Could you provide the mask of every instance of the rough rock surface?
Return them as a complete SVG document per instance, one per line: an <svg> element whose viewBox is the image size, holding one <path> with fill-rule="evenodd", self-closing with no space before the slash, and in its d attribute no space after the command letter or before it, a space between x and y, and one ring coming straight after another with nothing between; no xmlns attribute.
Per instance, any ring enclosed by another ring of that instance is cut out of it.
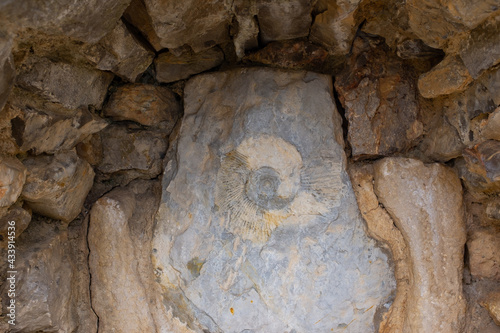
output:
<svg viewBox="0 0 500 333"><path fill-rule="evenodd" d="M16 73L14 65L14 61L11 52L13 41L12 37L7 34L0 31L0 70L2 74L0 78L0 111L3 108L14 83L15 75Z"/></svg>
<svg viewBox="0 0 500 333"><path fill-rule="evenodd" d="M500 142L495 140L488 140L473 147L465 150L463 155L465 160L468 171L472 174L474 179L471 183L475 188L480 189L488 193L500 190Z"/></svg>
<svg viewBox="0 0 500 333"><path fill-rule="evenodd" d="M118 188L107 194L96 202L91 211L89 234L91 285L92 305L99 319L99 332L133 333L148 332L191 332L167 311L161 302L160 287L154 281L153 268L150 258L154 216L159 204L161 187L158 181L135 181L125 188Z"/></svg>
<svg viewBox="0 0 500 333"><path fill-rule="evenodd" d="M26 176L27 172L25 166L20 161L15 158L2 156L0 154L0 208L10 206L17 200L21 193L26 180Z"/></svg>
<svg viewBox="0 0 500 333"><path fill-rule="evenodd" d="M340 116L336 111L332 93L332 83L329 76L305 72L288 72L268 69L254 68L198 76L187 83L185 90L185 114L179 136L168 153L171 158L166 167L163 180L163 196L156 222L153 244L153 260L156 274L164 289L165 301L187 317L192 316L208 331L233 332L251 331L258 332L330 331L359 332L375 331L378 316L386 311L396 284L386 256L366 235L345 168Z"/></svg>
<svg viewBox="0 0 500 333"><path fill-rule="evenodd" d="M46 156L30 157L23 161L28 171L28 175L22 193L22 197L35 212L48 217L69 222L76 218L82 209L83 203L93 184L94 172L91 166L85 161L79 158L74 151L69 151L65 152L61 152L52 156Z"/></svg>
<svg viewBox="0 0 500 333"><path fill-rule="evenodd" d="M176 81L188 78L192 75L206 71L221 64L224 59L224 55L222 51L219 47L215 47L199 53L185 52L179 55L175 55L169 52L161 53L155 60L156 79L160 82L167 83Z"/></svg>
<svg viewBox="0 0 500 333"><path fill-rule="evenodd" d="M111 96L103 112L105 116L110 117L114 120L119 121L127 120L134 121L146 126L155 126L164 128L167 133L171 132L181 113L181 106L174 93L169 88L150 85L138 85L126 85L118 88Z"/></svg>
<svg viewBox="0 0 500 333"><path fill-rule="evenodd" d="M8 249L8 237L9 229L8 229L10 221L15 221L15 227L16 237L19 237L22 233L28 226L31 220L32 215L30 210L24 209L21 204L15 204L11 206L3 213L0 207L0 248L4 249ZM3 281L5 276L1 275ZM7 273L5 272L1 272L1 274Z"/></svg>
<svg viewBox="0 0 500 333"><path fill-rule="evenodd" d="M500 325L500 292L489 294L487 299L482 304L486 307L494 321L499 327Z"/></svg>
<svg viewBox="0 0 500 333"><path fill-rule="evenodd" d="M120 21L117 26L98 43L89 47L86 51L87 58L94 63L98 69L106 71L111 71L126 80L135 82L138 76L146 70L152 62L155 54L141 45L133 36L127 28L124 23Z"/></svg>
<svg viewBox="0 0 500 333"><path fill-rule="evenodd" d="M336 78L335 85L339 94L340 100L346 111L346 117L349 123L348 138L352 148L353 157L371 157L381 155L387 155L397 152L401 152L411 148L415 141L422 133L422 125L419 119L419 107L415 79L399 58L391 53L387 46L383 43L383 39L363 36L355 40L351 57L349 58L347 68Z"/></svg>
<svg viewBox="0 0 500 333"><path fill-rule="evenodd" d="M469 253L469 263L471 274L478 278L490 278L500 280L500 234L494 230L477 230L472 233L467 241L467 245Z"/></svg>
<svg viewBox="0 0 500 333"><path fill-rule="evenodd" d="M489 115L486 124L485 124L483 129L482 134L485 139L491 139L495 140L500 141L500 107L499 107Z"/></svg>
<svg viewBox="0 0 500 333"><path fill-rule="evenodd" d="M95 133L88 137L76 146L76 151L79 157L80 157L87 161L90 165L95 166L101 163L103 159L103 147L101 138L100 133Z"/></svg>
<svg viewBox="0 0 500 333"><path fill-rule="evenodd" d="M468 84L472 83L472 78L459 57L447 57L430 71L423 74L419 77L418 84L419 91L422 96L426 98L434 98L441 95L445 95L465 90Z"/></svg>
<svg viewBox="0 0 500 333"><path fill-rule="evenodd" d="M168 146L167 133L159 131L148 131L123 125L112 124L100 133L103 144L103 158L101 163L97 166L98 170L105 173L126 172L133 178L142 177L153 178L159 175L162 170L162 161Z"/></svg>
<svg viewBox="0 0 500 333"><path fill-rule="evenodd" d="M29 58L20 72L16 80L16 84L29 91L38 94L49 101L59 103L65 107L71 109L76 109L82 106L93 106L100 110L109 85L113 78L112 74L75 65L59 62L54 62L46 58L40 58L35 56Z"/></svg>
<svg viewBox="0 0 500 333"><path fill-rule="evenodd" d="M465 303L462 293L462 280L463 254L466 235L462 202L462 190L460 181L451 169L438 164L424 165L421 161L403 158L386 158L375 163L375 178L374 188L379 200L393 219L395 224L401 232L408 247L410 255L409 291L407 305L412 308L408 311L405 325L410 332L460 332L464 325Z"/></svg>

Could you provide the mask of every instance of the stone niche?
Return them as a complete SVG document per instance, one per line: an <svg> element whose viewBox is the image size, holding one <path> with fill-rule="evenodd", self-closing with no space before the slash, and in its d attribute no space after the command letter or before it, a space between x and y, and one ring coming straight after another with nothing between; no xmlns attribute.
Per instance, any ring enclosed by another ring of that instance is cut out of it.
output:
<svg viewBox="0 0 500 333"><path fill-rule="evenodd" d="M152 246L154 271L163 291L164 304L196 331L227 332L374 332L390 306L395 294L396 284L389 257L367 234L346 169L346 162L340 117L335 107L330 76L308 72L295 72L258 68L246 68L197 76L186 83L184 99L185 111L181 126L167 153L168 162L163 177L163 192L155 226Z"/></svg>

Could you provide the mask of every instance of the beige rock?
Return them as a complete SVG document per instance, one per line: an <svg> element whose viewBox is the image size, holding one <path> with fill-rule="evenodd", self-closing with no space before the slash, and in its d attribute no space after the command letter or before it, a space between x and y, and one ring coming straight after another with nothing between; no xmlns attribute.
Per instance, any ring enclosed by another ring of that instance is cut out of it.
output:
<svg viewBox="0 0 500 333"><path fill-rule="evenodd" d="M75 152L71 151L58 153L53 156L46 156L30 157L23 161L28 171L28 175L26 180L26 184L23 189L22 196L34 212L51 218L70 222L80 213L85 199L92 186L94 177L94 172L91 166L85 161L79 158Z"/></svg>
<svg viewBox="0 0 500 333"><path fill-rule="evenodd" d="M128 81L135 82L138 76L146 70L152 62L155 54L141 45L133 36L127 28L124 23L120 21L114 29L96 44L91 46L86 50L86 54L89 60L95 64L98 69L106 71L110 71Z"/></svg>
<svg viewBox="0 0 500 333"><path fill-rule="evenodd" d="M420 76L418 82L418 87L421 95L426 98L434 98L442 95L446 95L465 90L467 87L473 80L460 58L456 56L449 56L429 71Z"/></svg>
<svg viewBox="0 0 500 333"><path fill-rule="evenodd" d="M208 70L221 64L224 59L224 55L222 51L218 46L200 53L194 54L191 52L185 52L177 56L168 52L162 53L155 59L156 79L160 82L167 83L185 79L195 74Z"/></svg>
<svg viewBox="0 0 500 333"><path fill-rule="evenodd" d="M401 232L409 250L411 266L410 267L408 301L407 326L408 332L459 332L464 325L465 303L462 293L463 250L465 241L465 232L464 213L462 203L462 190L460 181L452 170L438 164L425 165L417 160L401 158L386 158L374 164L375 176L374 190L377 196Z"/></svg>
<svg viewBox="0 0 500 333"><path fill-rule="evenodd" d="M487 298L482 304L489 312L490 315L494 321L499 327L500 325L500 292L494 292L496 293L491 293Z"/></svg>
<svg viewBox="0 0 500 333"><path fill-rule="evenodd" d="M161 48L176 49L188 44L194 52L199 52L210 48L218 44L229 41L229 24L231 20L230 10L223 1L212 0L202 1L202 2L191 0L180 2L176 0L144 0L147 11L151 19L151 24L160 41ZM151 32L147 24L143 31L142 26L137 26L147 37ZM150 37L149 40L155 40ZM149 20L142 20L146 22Z"/></svg>
<svg viewBox="0 0 500 333"><path fill-rule="evenodd" d="M14 158L4 156L0 156L0 207L8 207L16 201L20 195L26 180L26 174L27 174L25 166L18 160Z"/></svg>
<svg viewBox="0 0 500 333"><path fill-rule="evenodd" d="M160 202L160 183L152 181L135 181L126 188L115 189L97 201L92 208L90 218L89 238L92 305L99 318L99 332L133 333L152 332L193 332L167 311L161 302L160 289L154 280L153 269L150 257L152 232L154 216Z"/></svg>
<svg viewBox="0 0 500 333"><path fill-rule="evenodd" d="M500 234L494 230L477 230L472 233L467 242L467 246L469 253L469 264L472 275L478 278L488 278L500 280Z"/></svg>
<svg viewBox="0 0 500 333"><path fill-rule="evenodd" d="M93 106L98 109L100 109L106 95L108 86L111 82L113 78L112 74L70 64L58 62L54 62L46 58L31 57L24 65L17 77L17 85L31 92L38 94L49 101L59 103L65 107L71 109L75 109L81 106Z"/></svg>
<svg viewBox="0 0 500 333"><path fill-rule="evenodd" d="M0 20L4 28L15 30L26 28L31 28L36 30L40 30L49 34L64 35L89 43L95 43L115 27L120 17L130 2L130 0L107 1L91 0L87 1L59 0L40 1L34 0L28 0L23 2L15 1L2 2L0 5Z"/></svg>
<svg viewBox="0 0 500 333"><path fill-rule="evenodd" d="M168 135L171 132L181 113L181 106L174 93L169 89L165 87L137 84L135 85L127 85L119 87L111 96L106 106L103 111L104 115L118 121L127 120L134 121L146 126L154 126L163 128Z"/></svg>

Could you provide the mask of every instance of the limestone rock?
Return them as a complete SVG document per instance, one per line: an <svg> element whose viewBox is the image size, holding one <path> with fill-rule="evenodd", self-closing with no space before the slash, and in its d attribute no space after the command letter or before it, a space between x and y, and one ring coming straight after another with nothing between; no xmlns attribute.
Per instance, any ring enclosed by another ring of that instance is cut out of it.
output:
<svg viewBox="0 0 500 333"><path fill-rule="evenodd" d="M23 164L15 158L0 156L0 207L7 207L13 204L17 200L21 193L26 180L27 171Z"/></svg>
<svg viewBox="0 0 500 333"><path fill-rule="evenodd" d="M128 172L132 178L140 177L153 178L160 174L162 170L162 159L165 155L166 150L168 146L167 138L167 133L157 131L129 128L123 125L112 125L100 132L103 145L103 160L97 167L100 171L105 173Z"/></svg>
<svg viewBox="0 0 500 333"><path fill-rule="evenodd" d="M85 199L92 186L94 177L94 172L91 166L85 161L81 159L72 151L68 151L55 154L54 156L46 156L30 157L23 161L28 171L26 183L23 189L22 196L34 212L51 218L70 222L80 213Z"/></svg>
<svg viewBox="0 0 500 333"><path fill-rule="evenodd" d="M224 59L224 55L222 51L218 46L194 55L192 52L185 52L177 56L168 52L162 53L155 59L156 79L160 82L167 83L185 79L195 74L208 70L221 64Z"/></svg>
<svg viewBox="0 0 500 333"><path fill-rule="evenodd" d="M296 40L294 41L283 41L271 42L263 48L250 54L243 60L266 65L275 67L291 69L303 69L320 71L327 66L328 52L321 47L306 41L300 40Z"/></svg>
<svg viewBox="0 0 500 333"><path fill-rule="evenodd" d="M16 73L14 65L14 61L11 52L13 41L12 37L0 31L0 71L2 74L0 78L0 112L5 104L9 95L13 85Z"/></svg>
<svg viewBox="0 0 500 333"><path fill-rule="evenodd" d="M99 70L110 71L128 81L135 82L138 76L146 70L152 62L155 54L141 45L133 36L127 28L124 23L120 21L117 26L98 43L89 47L86 52L88 59L94 63Z"/></svg>
<svg viewBox="0 0 500 333"><path fill-rule="evenodd" d="M369 157L391 154L404 151L412 147L417 139L422 133L422 125L419 119L419 107L415 81L412 73L408 71L401 60L390 52L381 39L365 36L355 39L352 54L348 61L348 67L336 78L335 85L339 94L339 98L346 111L346 117L349 123L348 138L352 148L352 153L354 158Z"/></svg>
<svg viewBox="0 0 500 333"><path fill-rule="evenodd" d="M88 136L105 128L108 124L105 120L90 112L85 108L81 108L71 115L61 115L40 111L33 109L27 108L24 112L24 120L22 120L22 125L17 128L16 135L21 146L21 150L26 151L30 150L33 154L37 155L43 153L53 154L59 151L68 150L72 149L77 144Z"/></svg>
<svg viewBox="0 0 500 333"><path fill-rule="evenodd" d="M311 28L310 39L311 41L319 43L327 48L331 53L339 55L344 55L349 53L358 26L360 22L355 16L360 0L344 0L339 1L334 4L328 2L328 7L326 11L317 15Z"/></svg>
<svg viewBox="0 0 500 333"><path fill-rule="evenodd" d="M465 65L473 78L477 79L482 72L500 62L500 16L498 16L488 21L487 21L470 32L467 39L464 40L459 53Z"/></svg>
<svg viewBox="0 0 500 333"><path fill-rule="evenodd" d="M59 103L65 107L71 109L76 109L82 106L93 106L98 109L100 109L106 95L108 86L111 82L113 78L112 74L60 62L54 62L46 58L31 57L25 64L18 75L16 83L23 88L40 95L48 101Z"/></svg>
<svg viewBox="0 0 500 333"><path fill-rule="evenodd" d="M172 306L174 314L182 312L187 319L194 317L206 331L235 332L303 332L341 330L348 332L372 332L376 330L374 319L378 308L384 312L396 285L386 256L366 234L345 169L345 159L340 117L335 108L330 76L300 71L284 71L261 68L249 68L196 76L188 82L185 89L185 112L179 134L168 153L169 160L164 172L162 200L156 220L153 243L153 261L158 280L162 284L165 302Z"/></svg>
<svg viewBox="0 0 500 333"><path fill-rule="evenodd" d="M468 71L459 57L455 57L449 56L428 72L425 73L420 76L418 82L418 87L421 95L426 98L434 98L443 95L447 95L456 92L464 91L473 80Z"/></svg>
<svg viewBox="0 0 500 333"><path fill-rule="evenodd" d="M174 93L169 89L164 87L149 85L135 84L137 85L127 85L119 87L111 96L106 106L103 111L104 115L118 121L127 120L134 121L146 126L155 126L164 128L167 135L171 132L181 113L181 106Z"/></svg>
<svg viewBox="0 0 500 333"><path fill-rule="evenodd" d="M400 230L409 249L411 263L409 281L407 327L409 332L460 332L464 324L465 304L462 293L463 252L465 241L465 232L464 213L462 203L462 190L460 181L452 170L438 164L424 165L421 161L402 158L386 158L374 164L375 176L374 190L377 196Z"/></svg>
<svg viewBox="0 0 500 333"><path fill-rule="evenodd" d="M308 36L312 20L311 11L312 13L312 1L308 0L287 0L283 1L259 0L257 3L257 14L260 31L260 36L263 42L266 43L273 41L290 39Z"/></svg>
<svg viewBox="0 0 500 333"><path fill-rule="evenodd" d="M489 312L495 323L499 326L500 326L500 292L495 292L497 293L491 293L488 297L483 303L483 306L485 306Z"/></svg>
<svg viewBox="0 0 500 333"><path fill-rule="evenodd" d="M230 8L223 2L215 0L209 0L201 2L192 0L180 2L176 0L144 0L147 11L151 19L151 24L154 29L155 35L158 36L161 48L176 49L188 44L192 49L196 53L210 48L218 44L229 41L229 33L228 28L231 21ZM148 25L143 29L141 25L136 26L147 36L151 33ZM147 23L147 19L142 21ZM148 38L150 41L154 38Z"/></svg>
<svg viewBox="0 0 500 333"><path fill-rule="evenodd" d="M478 278L488 278L500 280L500 233L496 232L493 230L477 230L479 231L474 231L467 242L467 246L469 253L469 264L472 275Z"/></svg>
<svg viewBox="0 0 500 333"><path fill-rule="evenodd" d="M154 281L153 268L150 258L151 242L154 218L160 199L160 183L152 181L135 181L125 188L117 188L98 200L91 209L89 236L92 305L99 319L99 332L133 333L146 332L193 332L185 327L168 313L162 303L158 285Z"/></svg>
<svg viewBox="0 0 500 333"><path fill-rule="evenodd" d="M13 1L3 2L0 5L0 20L6 29L16 30L26 28L30 28L42 31L49 34L68 36L89 43L95 43L115 27L120 17L130 2L130 0L106 1L93 0L83 1L63 0L65 1L53 0L45 1L29 0L24 2Z"/></svg>

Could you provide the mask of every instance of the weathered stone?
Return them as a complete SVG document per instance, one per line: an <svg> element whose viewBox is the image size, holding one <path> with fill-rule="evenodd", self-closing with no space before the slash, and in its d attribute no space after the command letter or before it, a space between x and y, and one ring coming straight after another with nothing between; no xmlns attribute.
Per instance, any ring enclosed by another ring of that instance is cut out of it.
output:
<svg viewBox="0 0 500 333"><path fill-rule="evenodd" d="M303 69L320 71L327 66L326 62L329 53L321 47L306 41L300 40L298 41L284 41L272 42L263 48L255 52L248 55L244 60L280 68L295 69Z"/></svg>
<svg viewBox="0 0 500 333"><path fill-rule="evenodd" d="M420 39L407 39L397 43L396 49L397 47L397 54L400 58L407 59L418 59L433 58L444 57L445 54L442 50L433 48L427 45Z"/></svg>
<svg viewBox="0 0 500 333"><path fill-rule="evenodd" d="M263 42L266 43L273 41L290 39L308 36L312 20L311 11L312 13L312 1L308 0L287 0L283 1L259 0L257 3L257 14L260 31L260 36Z"/></svg>
<svg viewBox="0 0 500 333"><path fill-rule="evenodd" d="M191 52L186 52L178 56L168 52L160 54L154 61L156 72L156 77L157 81L167 83L185 79L195 74L208 70L221 64L224 59L224 55L222 51L218 46L198 54L194 54Z"/></svg>
<svg viewBox="0 0 500 333"><path fill-rule="evenodd" d="M88 136L101 130L109 124L106 121L94 114L89 112L86 108L81 108L71 115L59 115L27 108L24 112L24 120L18 120L19 124L16 133L21 150L26 151L30 150L33 154L37 155L43 153L53 154L59 151L68 150L72 149L77 144Z"/></svg>
<svg viewBox="0 0 500 333"><path fill-rule="evenodd" d="M74 266L68 250L68 241L67 232L59 229L56 224L39 220L32 221L30 225L16 241L16 259L15 263L16 271L15 277L16 281L15 286L15 326L10 326L10 332L74 332L79 324L74 315L74 304L72 300L72 287L74 272ZM2 289L2 295L6 295L10 283L5 283ZM5 306L3 313L7 313Z"/></svg>
<svg viewBox="0 0 500 333"><path fill-rule="evenodd" d="M340 115L336 112L330 76L306 72L290 72L259 68L251 68L198 76L188 82L185 89L185 113L178 138L171 147L163 179L163 197L157 217L153 245L153 260L156 274L163 287L165 302L172 305L174 310L196 318L206 331L251 332L302 332L340 330L347 332L375 332L374 316L377 308L384 312L396 285L385 255L366 235L351 186L344 169L345 161Z"/></svg>
<svg viewBox="0 0 500 333"><path fill-rule="evenodd" d="M481 181L478 185L479 185L487 191L493 188L500 188L500 141L489 140L465 150L463 155L467 164L467 167L470 172L480 177Z"/></svg>
<svg viewBox="0 0 500 333"><path fill-rule="evenodd" d="M482 130L482 134L485 139L491 139L495 140L500 141L500 107L490 114L489 115L487 121Z"/></svg>
<svg viewBox="0 0 500 333"><path fill-rule="evenodd" d="M20 146L23 143L19 140L22 138L16 134L23 131L24 121L24 113L18 108L11 107L11 104L6 104L4 108L0 112L0 155L8 155L13 156L22 153Z"/></svg>
<svg viewBox="0 0 500 333"><path fill-rule="evenodd" d="M156 51L160 51L162 48L160 39L156 33L153 24L152 20L149 14L148 14L144 0L132 0L129 6L123 14L123 18L131 25L138 29Z"/></svg>
<svg viewBox="0 0 500 333"><path fill-rule="evenodd" d="M146 332L193 332L186 327L176 318L172 318L161 302L160 287L154 281L153 268L150 258L151 242L154 218L160 200L161 190L159 182L147 181L135 181L126 188L115 189L97 201L91 211L89 234L91 285L92 305L99 319L99 332L133 333Z"/></svg>
<svg viewBox="0 0 500 333"><path fill-rule="evenodd" d="M500 16L498 16L488 21L471 31L467 38L463 42L459 52L462 59L469 72L474 79L478 78L483 71L499 63L500 61Z"/></svg>
<svg viewBox="0 0 500 333"><path fill-rule="evenodd" d="M375 176L374 190L377 196L400 230L409 249L411 266L410 266L408 299L407 326L409 332L460 332L464 324L465 304L462 294L463 251L465 242L465 229L461 182L452 170L438 164L424 165L421 161L402 158L386 158L374 164Z"/></svg>
<svg viewBox="0 0 500 333"><path fill-rule="evenodd" d="M146 126L155 126L163 128L168 135L171 132L181 113L181 106L174 93L169 89L164 87L149 85L127 85L120 87L111 95L110 99L103 111L105 116L111 117L112 119L117 121L128 120L134 121Z"/></svg>
<svg viewBox="0 0 500 333"><path fill-rule="evenodd" d="M12 37L0 31L0 71L3 75L0 75L0 112L5 104L9 95L11 90L14 83L16 71L15 70L13 58L11 52L13 41Z"/></svg>
<svg viewBox="0 0 500 333"><path fill-rule="evenodd" d="M243 58L246 50L258 48L259 44L258 38L259 36L259 27L256 18L256 8L249 8L248 2L244 0L233 1L233 12L235 15L235 19L237 23L237 32L233 38L233 42L238 59Z"/></svg>
<svg viewBox="0 0 500 333"><path fill-rule="evenodd" d="M500 198L494 198L486 204L486 208L485 212L488 218L496 220L500 220Z"/></svg>
<svg viewBox="0 0 500 333"><path fill-rule="evenodd" d="M483 303L482 305L488 310L490 315L494 321L499 327L500 325L500 292L495 292L497 293L491 293L488 297Z"/></svg>
<svg viewBox="0 0 500 333"><path fill-rule="evenodd" d="M478 278L488 278L500 280L500 233L499 233L492 229L478 230L473 232L470 236L467 242L467 246L469 254L469 263L471 274Z"/></svg>
<svg viewBox="0 0 500 333"><path fill-rule="evenodd" d="M353 157L357 158L391 154L404 151L412 147L417 139L422 133L422 125L419 119L419 108L415 80L413 75L396 55L392 55L382 39L365 36L355 39L351 57L349 58L347 68L336 78L335 85L339 94L339 98L346 111L346 116L349 124L348 138L352 148Z"/></svg>
<svg viewBox="0 0 500 333"><path fill-rule="evenodd" d="M461 156L464 148L465 148L457 131L444 117L439 117L432 124L428 130L418 148L424 155L435 161L446 162L454 158Z"/></svg>
<svg viewBox="0 0 500 333"><path fill-rule="evenodd" d="M311 41L319 43L324 46L332 53L338 55L343 55L348 54L355 36L357 28L360 22L359 18L356 18L356 9L361 0L346 0L339 1L334 4L328 2L328 9L324 12L317 15L311 28L310 39Z"/></svg>
<svg viewBox="0 0 500 333"><path fill-rule="evenodd" d="M79 157L80 157L87 161L90 165L95 166L99 165L103 159L103 146L101 138L100 133L95 133L88 137L76 146L76 151Z"/></svg>
<svg viewBox="0 0 500 333"><path fill-rule="evenodd" d="M132 178L140 177L153 178L160 174L162 170L162 159L164 156L168 145L166 133L149 130L149 131L138 129L130 128L120 125L112 125L100 132L103 144L103 159L97 168L102 172L106 173L123 172L127 171Z"/></svg>
<svg viewBox="0 0 500 333"><path fill-rule="evenodd" d="M49 101L59 103L65 107L71 109L75 109L82 106L93 106L98 109L100 109L106 95L108 86L111 82L113 78L112 74L65 63L57 62L53 62L46 58L31 57L24 65L17 77L16 84L27 90L38 94Z"/></svg>
<svg viewBox="0 0 500 333"><path fill-rule="evenodd" d="M27 171L23 164L15 158L3 156L0 156L0 207L7 207L16 202L21 193L26 180Z"/></svg>
<svg viewBox="0 0 500 333"><path fill-rule="evenodd" d="M465 90L467 87L473 80L460 58L456 56L449 56L429 71L420 76L418 82L418 87L421 95L426 98L434 98L442 95L446 95Z"/></svg>
<svg viewBox="0 0 500 333"><path fill-rule="evenodd" d="M0 248L7 249L8 247L8 236L13 236L12 231L16 231L15 232L14 240L18 238L28 226L31 220L31 211L25 209L19 204L15 204L10 206L3 216L0 211ZM14 227L14 230L8 228L10 227Z"/></svg>
<svg viewBox="0 0 500 333"><path fill-rule="evenodd" d="M95 64L98 69L112 72L124 79L135 83L138 76L146 70L152 62L154 57L154 53L144 47L136 41L123 22L120 21L117 26L98 43L89 47L85 52L89 60Z"/></svg>
<svg viewBox="0 0 500 333"><path fill-rule="evenodd" d="M379 202L373 188L374 178L372 165L364 165L354 164L349 167L349 174L361 213L367 224L369 235L375 239L384 243L391 251L395 268L395 276L397 283L396 298L380 324L378 332L382 333L397 332L403 332L408 328L407 317L412 308L407 306L409 289L411 265L409 250L401 232L396 226L392 218Z"/></svg>
<svg viewBox="0 0 500 333"><path fill-rule="evenodd" d="M500 0L462 0L458 1L454 0L446 0L441 2L441 4L450 14L452 18L470 29L473 29L487 18L499 12L500 8Z"/></svg>
<svg viewBox="0 0 500 333"><path fill-rule="evenodd" d="M69 222L76 218L82 208L84 200L93 184L94 172L91 166L85 161L81 159L72 151L58 153L53 156L46 156L30 157L23 161L28 171L28 175L23 189L22 196L29 206L35 212L48 217Z"/></svg>
<svg viewBox="0 0 500 333"><path fill-rule="evenodd" d="M188 45L197 53L229 40L229 25L231 21L230 8L229 9L223 1L211 0L201 2L192 0L180 2L176 0L144 0L145 5L155 32L159 39L161 48L176 49ZM136 25L147 37L150 33L149 24L143 29L141 25ZM142 22L148 22L147 18L142 20ZM147 38L152 41L155 38Z"/></svg>
<svg viewBox="0 0 500 333"><path fill-rule="evenodd" d="M53 0L45 1L30 0L22 2L12 1L2 2L0 5L0 20L5 28L13 30L25 28L31 28L52 34L69 36L88 43L95 43L115 27L120 17L130 2L130 0L106 1L93 0L85 1L64 0L66 1Z"/></svg>
<svg viewBox="0 0 500 333"><path fill-rule="evenodd" d="M485 301L487 301L490 295L498 292L498 281L485 279L473 279L470 274L470 272L465 271L464 280L466 282L464 285L464 292L467 298L468 304L467 303L468 308L466 318L466 326L463 332L466 333L496 333L500 332L500 326L496 325L486 307Z"/></svg>

